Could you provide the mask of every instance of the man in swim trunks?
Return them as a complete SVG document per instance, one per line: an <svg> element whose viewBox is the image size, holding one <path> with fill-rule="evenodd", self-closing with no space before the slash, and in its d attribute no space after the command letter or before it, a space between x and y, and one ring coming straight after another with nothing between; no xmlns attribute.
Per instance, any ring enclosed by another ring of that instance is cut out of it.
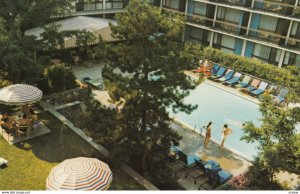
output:
<svg viewBox="0 0 300 194"><path fill-rule="evenodd" d="M224 143L227 137L232 133L232 129L227 126L229 125L225 124L222 130L222 139L221 146L219 148L223 149L224 147Z"/></svg>

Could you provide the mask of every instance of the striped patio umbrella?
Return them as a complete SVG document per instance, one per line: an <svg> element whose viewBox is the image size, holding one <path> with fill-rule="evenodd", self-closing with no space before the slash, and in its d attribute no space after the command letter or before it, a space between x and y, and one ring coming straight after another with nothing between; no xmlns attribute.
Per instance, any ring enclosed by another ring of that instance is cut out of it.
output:
<svg viewBox="0 0 300 194"><path fill-rule="evenodd" d="M64 161L52 169L46 181L46 189L49 190L107 190L112 182L112 172L107 164L95 158L91 158L79 157L80 158L68 159Z"/></svg>
<svg viewBox="0 0 300 194"><path fill-rule="evenodd" d="M33 103L39 101L42 97L42 91L39 89L37 87L25 84L14 84L0 89L0 102L1 104L12 105L23 105Z"/></svg>

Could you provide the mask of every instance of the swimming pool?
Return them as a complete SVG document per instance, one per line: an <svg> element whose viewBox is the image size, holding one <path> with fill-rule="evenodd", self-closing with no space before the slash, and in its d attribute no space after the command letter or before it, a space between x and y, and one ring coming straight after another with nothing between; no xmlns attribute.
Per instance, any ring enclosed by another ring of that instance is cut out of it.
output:
<svg viewBox="0 0 300 194"><path fill-rule="evenodd" d="M242 124L246 121L252 121L257 126L261 125L260 117L261 119L261 114L259 111L259 105L255 103L226 91L210 84L209 82L205 81L194 89L189 96L185 98L184 103L197 104L198 108L189 115L182 112L176 113L170 112L170 116L175 118L183 123L185 123L195 129L199 134L201 131L201 126L207 125L209 121L213 121L212 130L212 135L211 139L220 144L221 140L221 132L222 128L225 123L234 131L225 141L225 147L251 160L257 153L257 143L250 143L240 140L243 135ZM205 134L205 130L203 130L201 134Z"/></svg>

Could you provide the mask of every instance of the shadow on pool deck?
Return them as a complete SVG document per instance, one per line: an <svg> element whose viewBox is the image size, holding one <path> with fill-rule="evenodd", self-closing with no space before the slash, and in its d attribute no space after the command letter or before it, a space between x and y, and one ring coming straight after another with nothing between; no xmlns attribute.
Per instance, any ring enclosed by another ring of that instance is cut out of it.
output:
<svg viewBox="0 0 300 194"><path fill-rule="evenodd" d="M230 151L226 149L219 149L218 147L219 145L214 142L210 141L206 150L203 146L204 137L196 133L182 125L178 123L171 123L171 127L181 135L182 139L179 146L186 154L195 155L199 156L203 161L211 160L215 160L220 164L221 168L230 172L235 176L247 170L251 163L245 159ZM226 141L225 146L226 148Z"/></svg>

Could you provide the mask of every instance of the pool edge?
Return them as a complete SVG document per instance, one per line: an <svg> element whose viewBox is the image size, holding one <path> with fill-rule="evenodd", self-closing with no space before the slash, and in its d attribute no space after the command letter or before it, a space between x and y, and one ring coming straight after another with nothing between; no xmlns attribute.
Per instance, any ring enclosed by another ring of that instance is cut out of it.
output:
<svg viewBox="0 0 300 194"><path fill-rule="evenodd" d="M193 127L181 120L174 116L172 117L174 118L171 118L173 122L181 125L190 130L195 132L203 137L204 137L204 135L199 133L193 129ZM253 159L254 158L250 159L252 158L246 156L239 152L234 149L226 147L223 149L225 149L235 154L243 159L245 159L247 161L252 163ZM211 138L211 141L218 145L221 145L213 138Z"/></svg>

